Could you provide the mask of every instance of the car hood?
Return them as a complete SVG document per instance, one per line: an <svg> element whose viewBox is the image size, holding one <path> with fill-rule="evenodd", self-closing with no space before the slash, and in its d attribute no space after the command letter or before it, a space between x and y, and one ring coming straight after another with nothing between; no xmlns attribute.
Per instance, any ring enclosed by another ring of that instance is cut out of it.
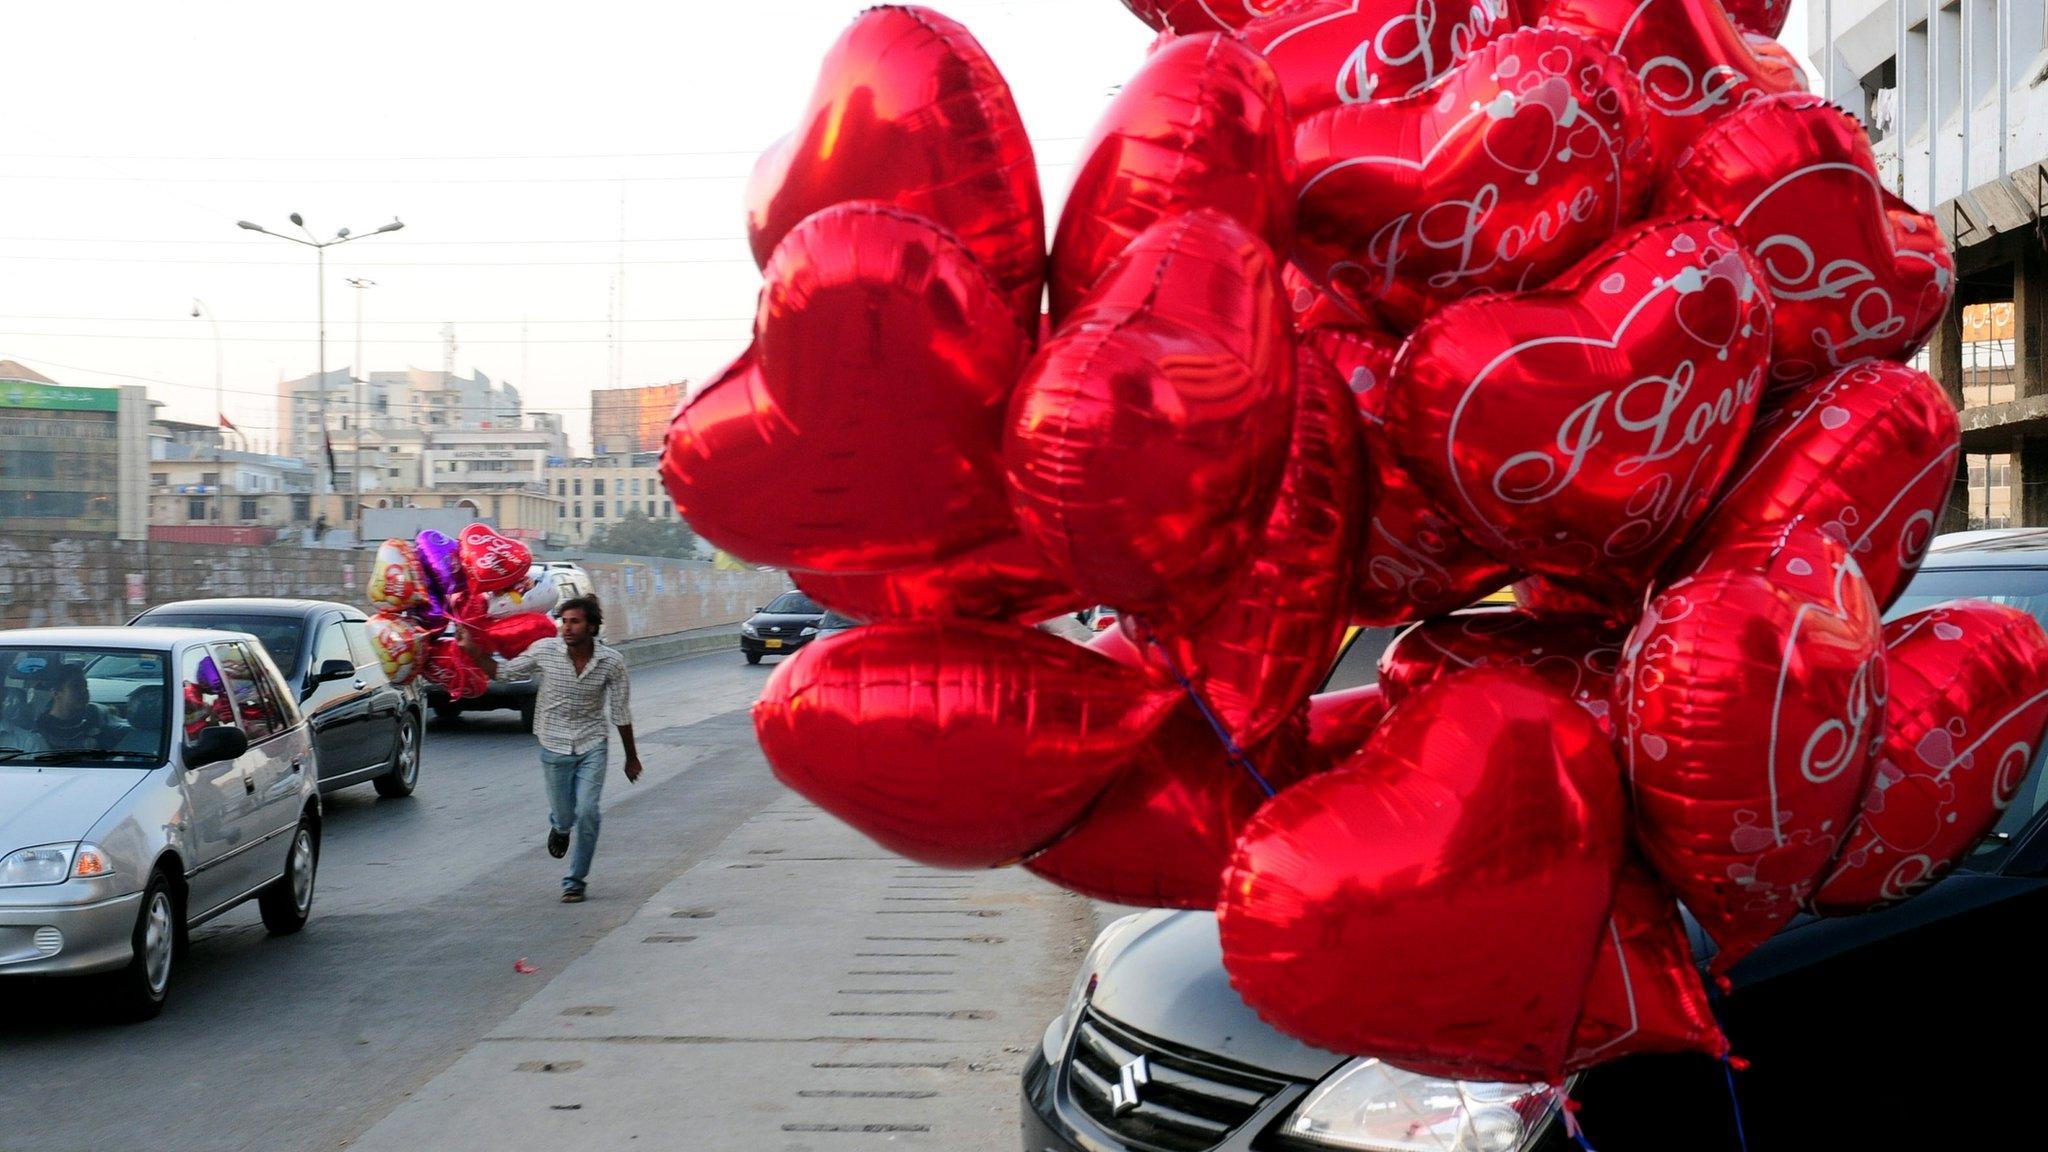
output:
<svg viewBox="0 0 2048 1152"><path fill-rule="evenodd" d="M810 614L761 613L751 617L745 622L757 628L766 625L785 626L783 625L815 626L822 620L822 613Z"/></svg>
<svg viewBox="0 0 2048 1152"><path fill-rule="evenodd" d="M1208 912L1180 912L1147 919L1139 935L1125 946L1102 975L1091 1003L1096 1010L1127 1026L1173 1044L1213 1054L1239 1064L1308 1081L1319 1080L1347 1061L1346 1057L1306 1045L1274 1029L1259 1018L1230 985L1223 963L1216 917Z"/></svg>
<svg viewBox="0 0 2048 1152"><path fill-rule="evenodd" d="M125 766L78 768L0 765L0 856L26 846L80 840L117 803L147 777L151 769Z"/></svg>

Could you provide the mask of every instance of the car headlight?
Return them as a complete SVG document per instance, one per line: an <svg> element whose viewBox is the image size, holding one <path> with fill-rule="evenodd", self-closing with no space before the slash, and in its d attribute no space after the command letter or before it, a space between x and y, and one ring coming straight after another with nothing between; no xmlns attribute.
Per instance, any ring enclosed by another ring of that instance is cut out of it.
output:
<svg viewBox="0 0 2048 1152"><path fill-rule="evenodd" d="M1051 1023L1041 1041L1048 1064L1057 1064L1062 1059L1079 1017L1091 998L1102 970L1118 955L1134 936L1143 912L1121 917L1108 925L1098 935L1083 958L1072 984L1063 1013Z"/></svg>
<svg viewBox="0 0 2048 1152"><path fill-rule="evenodd" d="M819 630L815 627L810 627L806 626L801 631L799 636L808 637L816 635Z"/></svg>
<svg viewBox="0 0 2048 1152"><path fill-rule="evenodd" d="M111 860L101 848L88 842L38 846L20 849L0 859L0 888L57 884L75 876L81 878L96 878L112 874Z"/></svg>
<svg viewBox="0 0 2048 1152"><path fill-rule="evenodd" d="M1346 1064L1312 1091L1286 1122L1281 1132L1292 1141L1316 1147L1378 1152L1518 1152L1533 1145L1546 1128L1564 1092L1542 1083L1502 1083L1452 1080L1413 1073L1370 1057Z"/></svg>
<svg viewBox="0 0 2048 1152"><path fill-rule="evenodd" d="M749 637L758 638L759 634L755 626L750 622L743 622L740 629L742 634Z"/></svg>

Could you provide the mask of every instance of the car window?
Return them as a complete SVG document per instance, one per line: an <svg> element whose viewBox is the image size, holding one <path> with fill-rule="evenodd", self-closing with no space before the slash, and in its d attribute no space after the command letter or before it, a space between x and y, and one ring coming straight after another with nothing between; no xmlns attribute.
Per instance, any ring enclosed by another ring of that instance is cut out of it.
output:
<svg viewBox="0 0 2048 1152"><path fill-rule="evenodd" d="M233 700L240 727L252 745L285 729L286 724L276 700L262 685L262 669L240 641L213 645L220 673Z"/></svg>
<svg viewBox="0 0 2048 1152"><path fill-rule="evenodd" d="M1405 628L1401 627L1362 627L1354 630L1338 660L1320 691L1333 692L1377 684L1379 658Z"/></svg>
<svg viewBox="0 0 2048 1152"><path fill-rule="evenodd" d="M338 660L354 665L356 661L351 651L341 623L333 622L322 627L317 638L313 668L317 669L329 661Z"/></svg>
<svg viewBox="0 0 2048 1152"><path fill-rule="evenodd" d="M378 666L374 650L367 636L367 621L343 621L341 625L351 653L351 658L358 670Z"/></svg>
<svg viewBox="0 0 2048 1152"><path fill-rule="evenodd" d="M185 741L189 743L208 727L236 725L236 717L219 664L208 647L198 646L187 650L180 661L180 693L181 725Z"/></svg>
<svg viewBox="0 0 2048 1152"><path fill-rule="evenodd" d="M150 614L136 621L137 625L207 628L244 632L256 636L279 669L294 670L298 668L304 621L296 617L249 615L227 612L182 612Z"/></svg>
<svg viewBox="0 0 2048 1152"><path fill-rule="evenodd" d="M765 610L770 613L785 614L819 614L823 610L802 592L788 592L779 596L769 604Z"/></svg>

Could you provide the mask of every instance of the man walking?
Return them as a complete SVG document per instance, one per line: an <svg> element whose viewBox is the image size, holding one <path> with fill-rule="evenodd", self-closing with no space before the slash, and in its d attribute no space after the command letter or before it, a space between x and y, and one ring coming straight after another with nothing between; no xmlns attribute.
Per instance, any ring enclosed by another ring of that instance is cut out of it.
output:
<svg viewBox="0 0 2048 1152"><path fill-rule="evenodd" d="M562 903L580 903L585 899L586 881L599 834L601 795L607 767L607 720L618 729L625 755L624 773L629 782L636 782L642 773L631 721L629 683L624 658L615 650L596 641L604 619L597 598L583 595L564 602L559 609L559 637L539 641L518 657L498 666L494 674L507 678L530 675L538 678L534 731L540 743L550 807L549 854L557 859L570 855L569 871L562 880ZM492 670L487 656L465 635L462 648L488 672Z"/></svg>

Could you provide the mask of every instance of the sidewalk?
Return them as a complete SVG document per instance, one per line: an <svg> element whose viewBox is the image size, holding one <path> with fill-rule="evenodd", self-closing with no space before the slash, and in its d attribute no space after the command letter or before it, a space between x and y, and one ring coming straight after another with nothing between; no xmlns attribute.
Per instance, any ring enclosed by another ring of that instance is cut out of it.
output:
<svg viewBox="0 0 2048 1152"><path fill-rule="evenodd" d="M939 873L890 856L792 794L751 818L564 972L520 976L505 956L506 980L547 980L545 987L476 1046L350 1146L377 1152L516 1152L523 1149L859 1150L884 1147L1003 1148L1017 1143L1018 1074L1049 1019L1060 1010L1074 966L1092 934L1089 904L1014 869L989 873ZM592 898L602 899L603 855L600 851Z"/></svg>

